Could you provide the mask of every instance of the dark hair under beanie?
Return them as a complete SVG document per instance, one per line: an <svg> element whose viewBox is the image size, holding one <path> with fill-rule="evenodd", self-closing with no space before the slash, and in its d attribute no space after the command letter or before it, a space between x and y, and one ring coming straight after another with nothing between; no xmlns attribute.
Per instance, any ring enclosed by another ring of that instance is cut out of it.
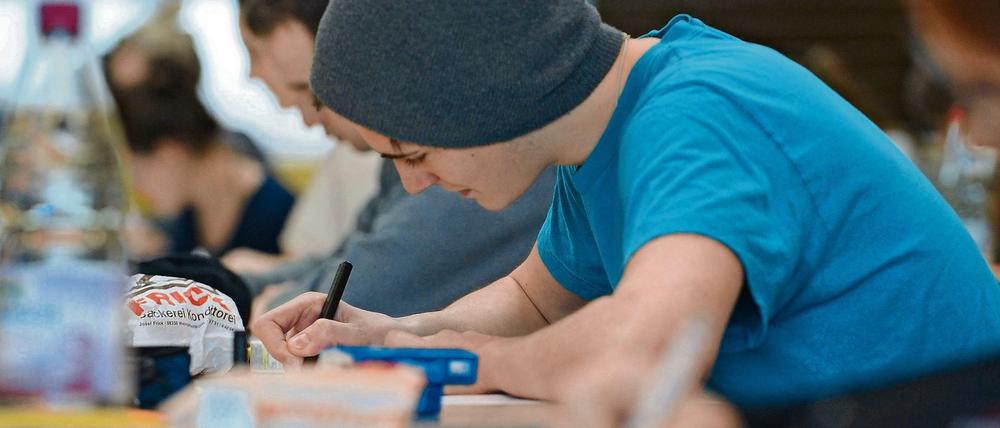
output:
<svg viewBox="0 0 1000 428"><path fill-rule="evenodd" d="M311 78L312 89L322 103L351 121L398 140L422 145L455 148L480 146L515 138L540 128L563 116L587 98L609 71L620 50L624 34L602 23L596 10L583 0L332 0L320 23Z"/></svg>

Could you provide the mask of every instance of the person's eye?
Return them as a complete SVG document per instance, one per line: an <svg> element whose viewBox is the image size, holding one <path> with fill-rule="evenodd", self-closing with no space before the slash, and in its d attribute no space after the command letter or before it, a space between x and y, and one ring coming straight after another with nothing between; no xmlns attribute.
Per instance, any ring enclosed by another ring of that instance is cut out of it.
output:
<svg viewBox="0 0 1000 428"><path fill-rule="evenodd" d="M415 157L402 159L407 166L413 167L421 163L424 159L426 155L425 154L421 154L421 155Z"/></svg>
<svg viewBox="0 0 1000 428"><path fill-rule="evenodd" d="M312 94L312 104L316 111L318 112L322 109L323 105L315 94Z"/></svg>

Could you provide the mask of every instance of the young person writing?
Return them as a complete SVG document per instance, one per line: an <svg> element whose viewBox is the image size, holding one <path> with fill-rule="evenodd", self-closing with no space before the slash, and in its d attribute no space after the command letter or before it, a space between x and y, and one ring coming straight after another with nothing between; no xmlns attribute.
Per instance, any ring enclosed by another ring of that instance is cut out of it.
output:
<svg viewBox="0 0 1000 428"><path fill-rule="evenodd" d="M687 319L704 319L711 325L710 344L696 368L709 386L740 406L787 403L882 384L957 362L977 359L1000 349L1000 289L956 216L920 173L876 126L805 70L770 49L746 43L682 14L643 38L632 39L601 23L596 11L582 0L466 3L339 0L330 4L318 31L310 84L321 102L353 123L373 149L395 162L405 189L416 194L434 185L461 194L492 210L512 204L545 168L557 164L556 194L533 251L513 272L440 311L395 318L343 304L334 320L316 320L324 295L307 293L263 316L253 327L273 354L290 366L332 344L382 343L390 345L463 347L481 355L478 390L499 390L526 397L560 398L560 386L599 354L652 360Z"/></svg>

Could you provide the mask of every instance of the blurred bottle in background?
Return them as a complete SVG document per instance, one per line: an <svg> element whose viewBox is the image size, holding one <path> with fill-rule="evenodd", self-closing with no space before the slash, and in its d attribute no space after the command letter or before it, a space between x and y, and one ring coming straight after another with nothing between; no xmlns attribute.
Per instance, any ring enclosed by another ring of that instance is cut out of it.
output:
<svg viewBox="0 0 1000 428"><path fill-rule="evenodd" d="M972 236L980 250L988 260L992 257L993 238L988 206L996 167L997 155L995 149L974 145L968 142L962 130L963 114L959 109L953 109L948 116L941 163L937 179L939 189L949 203L958 214L966 228Z"/></svg>
<svg viewBox="0 0 1000 428"><path fill-rule="evenodd" d="M123 402L129 394L130 379L125 371L122 317L126 259L119 237L125 203L119 155L121 134L95 57L90 53L79 35L82 21L79 4L65 1L41 1L37 23L40 33L21 72L16 99L0 147L0 258L0 400L18 402L40 399L50 403L93 404Z"/></svg>

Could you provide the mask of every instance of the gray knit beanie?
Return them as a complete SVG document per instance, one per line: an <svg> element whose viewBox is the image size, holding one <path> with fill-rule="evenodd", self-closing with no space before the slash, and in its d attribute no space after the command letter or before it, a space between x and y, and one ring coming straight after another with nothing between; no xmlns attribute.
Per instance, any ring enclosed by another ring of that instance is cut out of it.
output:
<svg viewBox="0 0 1000 428"><path fill-rule="evenodd" d="M398 140L422 145L455 148L479 146L512 139L538 129L568 113L588 97L609 71L620 50L624 34L602 23L595 9L583 0L331 0L319 26L310 83L319 101L353 122Z"/></svg>

